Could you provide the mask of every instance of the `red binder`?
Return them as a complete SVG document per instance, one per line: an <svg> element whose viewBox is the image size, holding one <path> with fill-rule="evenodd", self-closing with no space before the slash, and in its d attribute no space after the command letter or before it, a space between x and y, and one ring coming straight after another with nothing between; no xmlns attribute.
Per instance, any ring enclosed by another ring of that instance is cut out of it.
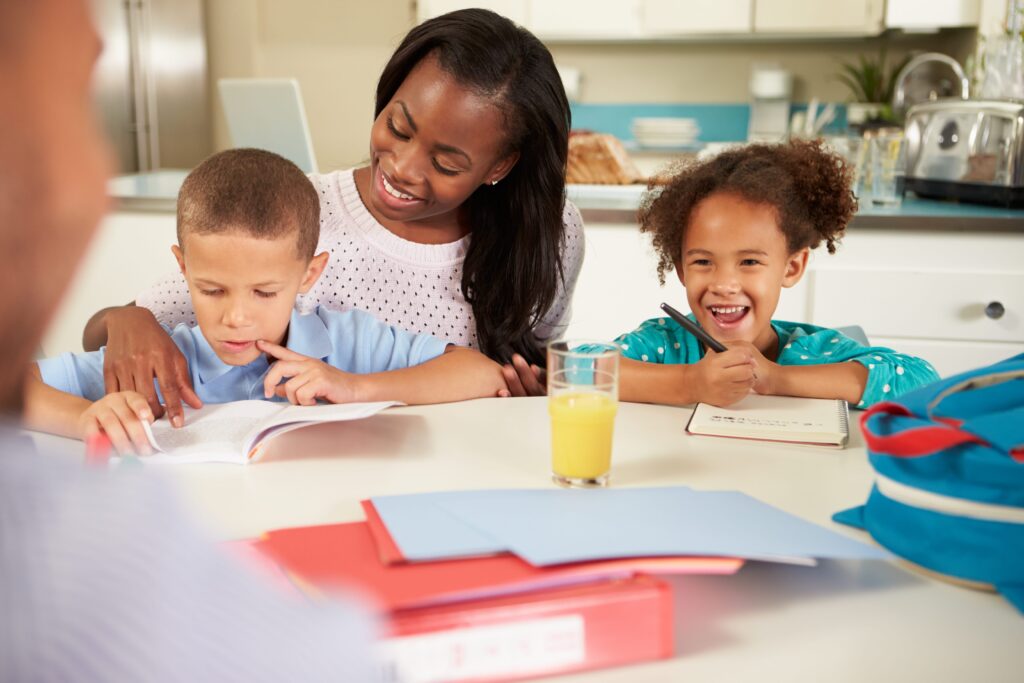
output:
<svg viewBox="0 0 1024 683"><path fill-rule="evenodd" d="M504 681L596 669L671 657L673 653L673 624L671 588L664 581L642 576L618 581L612 580L592 584L395 612L392 623L393 636L382 645L386 662L402 681Z"/></svg>
<svg viewBox="0 0 1024 683"><path fill-rule="evenodd" d="M270 531L253 546L302 582L323 590L341 586L363 589L390 618L391 637L382 642L383 661L403 681L502 681L598 668L669 657L673 655L672 598L669 584L647 576L637 576L631 560L579 564L537 569L511 554L438 562L383 565L367 523L362 522ZM733 573L743 562L713 558L680 558L648 558L636 562L674 561L691 572Z"/></svg>

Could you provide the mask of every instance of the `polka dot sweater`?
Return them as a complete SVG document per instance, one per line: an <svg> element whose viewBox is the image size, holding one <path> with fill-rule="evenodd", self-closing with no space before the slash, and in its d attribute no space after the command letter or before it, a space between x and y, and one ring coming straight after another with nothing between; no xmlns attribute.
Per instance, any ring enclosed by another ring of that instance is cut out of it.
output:
<svg viewBox="0 0 1024 683"><path fill-rule="evenodd" d="M311 290L297 299L296 308L305 314L320 305L339 310L358 309L368 312L386 323L417 333L426 333L460 345L475 346L477 338L474 316L461 291L463 263L471 235L449 244L423 244L407 241L384 228L368 211L357 192L352 170L310 176L321 198L321 228L318 252L330 251L330 258L323 274ZM582 221L576 208L566 201L563 217L566 236L562 260L565 279L552 306L535 331L540 339L556 338L564 332L571 316L570 303L584 254ZM167 277L138 296L135 303L152 310L160 323L173 327L179 324L196 325L186 283L180 273Z"/></svg>
<svg viewBox="0 0 1024 683"><path fill-rule="evenodd" d="M937 372L927 361L883 347L865 346L837 331L808 324L779 321L772 321L772 326L779 338L780 351L776 362L781 365L818 365L851 361L860 363L868 369L868 380L861 398L856 407L864 408L879 401L891 398L939 379ZM704 349L695 337L670 318L655 318L645 321L636 330L616 338L624 357L650 363L681 364L696 363L704 356Z"/></svg>

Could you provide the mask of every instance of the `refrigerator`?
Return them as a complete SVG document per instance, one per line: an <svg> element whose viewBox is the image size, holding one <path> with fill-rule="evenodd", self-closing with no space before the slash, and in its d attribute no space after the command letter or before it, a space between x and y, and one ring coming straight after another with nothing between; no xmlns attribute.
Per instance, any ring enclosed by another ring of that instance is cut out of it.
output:
<svg viewBox="0 0 1024 683"><path fill-rule="evenodd" d="M92 0L94 20L104 45L94 77L95 97L103 126L116 152L120 174L142 173L163 168L191 169L212 152L211 117L203 0Z"/></svg>

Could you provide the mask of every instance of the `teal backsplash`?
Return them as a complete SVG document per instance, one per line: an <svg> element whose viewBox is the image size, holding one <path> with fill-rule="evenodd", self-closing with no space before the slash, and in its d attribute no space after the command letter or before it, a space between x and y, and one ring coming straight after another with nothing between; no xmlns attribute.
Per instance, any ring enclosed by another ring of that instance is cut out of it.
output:
<svg viewBox="0 0 1024 683"><path fill-rule="evenodd" d="M698 142L729 142L746 140L749 117L749 105L745 104L593 104L573 103L571 107L573 128L612 134L625 141L633 141L633 135L630 128L632 119L642 117L683 117L696 119L701 131ZM845 106L840 105L834 122L827 127L825 133L835 133L844 131L846 127ZM793 104L791 112L807 110L806 104Z"/></svg>

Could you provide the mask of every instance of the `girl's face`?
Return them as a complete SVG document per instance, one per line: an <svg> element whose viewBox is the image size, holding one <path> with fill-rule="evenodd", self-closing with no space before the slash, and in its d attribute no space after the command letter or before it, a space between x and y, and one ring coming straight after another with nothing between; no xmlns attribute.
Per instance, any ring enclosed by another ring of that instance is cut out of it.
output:
<svg viewBox="0 0 1024 683"><path fill-rule="evenodd" d="M750 342L766 354L776 342L769 322L776 309L782 287L791 287L799 281L806 267L809 251L806 247L790 255L785 237L778 224L774 208L765 204L753 204L734 194L715 193L701 201L691 213L690 222L684 232L680 264L675 264L679 279L686 289L688 302L699 323L714 337L724 342L740 340Z"/></svg>
<svg viewBox="0 0 1024 683"><path fill-rule="evenodd" d="M371 131L371 191L365 200L372 212L391 221L410 222L457 222L457 210L469 196L481 186L503 178L516 162L517 154L502 156L505 140L505 124L501 113L492 101L461 86L440 67L435 57L427 55L409 74L375 121Z"/></svg>

